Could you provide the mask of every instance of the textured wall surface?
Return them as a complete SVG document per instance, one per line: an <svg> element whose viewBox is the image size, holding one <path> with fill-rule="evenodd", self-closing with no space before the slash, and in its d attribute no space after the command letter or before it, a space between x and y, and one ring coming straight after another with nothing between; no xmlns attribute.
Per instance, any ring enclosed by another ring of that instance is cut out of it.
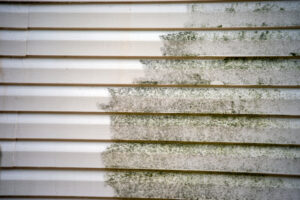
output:
<svg viewBox="0 0 300 200"><path fill-rule="evenodd" d="M127 199L245 199L300 200L300 1L225 1L133 0L95 0L80 2L76 0L21 1L5 0L0 5L0 197L10 199Z"/></svg>

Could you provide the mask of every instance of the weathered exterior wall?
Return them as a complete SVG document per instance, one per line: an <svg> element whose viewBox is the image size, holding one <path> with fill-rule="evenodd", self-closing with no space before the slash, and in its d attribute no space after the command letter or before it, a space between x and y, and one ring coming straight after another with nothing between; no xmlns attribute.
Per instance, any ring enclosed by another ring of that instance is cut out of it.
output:
<svg viewBox="0 0 300 200"><path fill-rule="evenodd" d="M137 199L294 199L300 199L300 89L300 1L191 1L187 2L165 1L100 1L96 0L78 3L73 0L52 0L43 3L33 0L20 3L8 0L0 5L0 166L0 197L11 199L84 199L122 198Z"/></svg>

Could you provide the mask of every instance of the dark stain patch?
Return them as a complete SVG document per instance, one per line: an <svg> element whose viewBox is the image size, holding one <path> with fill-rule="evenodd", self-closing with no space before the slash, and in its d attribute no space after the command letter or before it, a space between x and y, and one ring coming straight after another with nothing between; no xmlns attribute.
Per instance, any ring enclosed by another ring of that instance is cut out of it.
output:
<svg viewBox="0 0 300 200"><path fill-rule="evenodd" d="M158 144L136 143L121 143L112 145L101 155L106 167L110 168L133 169L149 169L172 170L214 171L227 172L243 172L266 173L293 174L300 174L300 152L299 148L293 147L267 147L228 145L211 145L189 144Z"/></svg>
<svg viewBox="0 0 300 200"><path fill-rule="evenodd" d="M248 117L200 117L194 116L114 115L111 119L111 129L115 140L137 140L174 141L179 143L174 144L116 143L110 146L101 156L106 168L177 170L194 170L275 173L299 173L299 149L290 147L260 147L252 145L220 145L180 144L181 141L247 142L282 143L297 143L294 138L298 133L300 123L296 120L288 120ZM139 172L137 171L123 172L114 171L107 174L107 183L116 190L118 197L129 198L168 198L191 199L298 199L300 192L300 181L296 178L286 178L255 176L205 174L195 173ZM282 90L272 89L210 88L160 88L141 87L137 88L110 88L112 99L109 105L100 105L103 110L110 112L174 113L207 113L230 114L285 114L284 109L297 103L292 102L287 105L283 99L291 99L295 96L286 93ZM224 60L141 60L145 67L145 76L135 81L141 84L189 84L193 85L226 84L300 84L295 75L300 72L298 60L262 59L226 59ZM226 31L212 32L181 31L160 36L163 41L162 54L168 56L182 56L189 57L209 54L208 49L215 55L220 45L234 43L240 45L227 48L231 55L241 51L256 43L255 47L241 53L249 56L254 50L261 55L273 54L271 43L280 40L295 43L300 33L284 31ZM267 13L274 7L258 4L253 13ZM231 6L225 9L228 15L234 16L238 7ZM192 5L193 11L199 11L196 5ZM288 52L295 51L288 45ZM281 53L286 54L286 50L280 49ZM275 74L285 75L282 79ZM269 25L261 21L265 27Z"/></svg>
<svg viewBox="0 0 300 200"><path fill-rule="evenodd" d="M162 116L146 115L111 115L111 121L112 125L111 129L113 132L113 138L117 140L130 140L153 141L204 142L254 143L285 144L296 144L300 143L300 138L298 137L300 128L300 120L298 119L269 118L261 117L252 117L204 116L182 116L166 115Z"/></svg>
<svg viewBox="0 0 300 200"><path fill-rule="evenodd" d="M186 28L193 27L218 27L221 23L223 27L246 27L273 26L277 26L281 27L286 26L295 26L299 25L299 16L298 11L300 6L297 2L293 1L288 1L272 2L236 2L228 3L230 2L219 4L192 4L188 5L188 9L190 16L185 25Z"/></svg>
<svg viewBox="0 0 300 200"><path fill-rule="evenodd" d="M225 8L225 11L231 13L235 13L236 12L234 8L232 7L228 7L230 8Z"/></svg>
<svg viewBox="0 0 300 200"><path fill-rule="evenodd" d="M290 51L299 52L299 47L297 46L299 39L299 32L291 31L283 31L279 30L265 31L204 31L202 32L190 31L171 33L161 36L164 45L161 49L163 56L183 56L188 57L208 55L222 55L226 56L239 55L239 56L252 55L279 56L288 55ZM279 46L284 45L277 49L276 52L274 50L275 46ZM220 51L220 45L223 46ZM235 42L240 40L240 43ZM281 41L279 45L279 41Z"/></svg>
<svg viewBox="0 0 300 200"><path fill-rule="evenodd" d="M269 12L273 10L281 10L278 5L272 3L262 4L261 3L257 3L256 6L256 8L252 11L255 12Z"/></svg>
<svg viewBox="0 0 300 200"><path fill-rule="evenodd" d="M290 115L299 113L299 109L296 109L299 104L297 93L292 93L291 90L264 88L182 88L165 88L161 87L157 88L147 87L138 87L134 88L110 88L111 98L109 105L102 106L104 110L110 112L130 112L153 113L205 113L228 114L288 114ZM291 99L291 101L286 100L282 101L282 99Z"/></svg>
<svg viewBox="0 0 300 200"><path fill-rule="evenodd" d="M116 189L118 196L130 198L165 198L188 199L241 199L245 200L264 199L287 199L294 200L298 199L300 191L300 181L296 178L284 178L272 177L254 176L232 175L193 174L179 173L153 172L112 172L107 175L109 185Z"/></svg>

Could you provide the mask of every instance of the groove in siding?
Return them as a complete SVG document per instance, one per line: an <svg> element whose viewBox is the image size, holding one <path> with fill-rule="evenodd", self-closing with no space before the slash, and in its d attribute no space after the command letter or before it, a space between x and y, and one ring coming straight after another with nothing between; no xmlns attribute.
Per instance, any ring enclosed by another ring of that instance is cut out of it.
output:
<svg viewBox="0 0 300 200"><path fill-rule="evenodd" d="M167 85L180 85L184 86L189 85L199 85L262 86L300 86L300 61L295 59L249 59L241 58L218 60L157 60L153 59L143 60L128 60L120 59L116 60L110 59L55 59L29 58L23 59L13 58L2 58L0 61L1 70L0 77L0 82L5 83L56 84L108 84Z"/></svg>
<svg viewBox="0 0 300 200"><path fill-rule="evenodd" d="M295 56L299 55L299 37L300 31L293 30L248 31L205 31L161 32L156 31L152 32L142 31L52 31L40 31L36 30L22 31L8 31L0 30L0 54L8 56L12 55L26 56L24 55L77 56L183 56L187 57L194 56L230 56ZM23 40L10 40L18 36ZM22 50L16 51L17 47ZM222 48L219 48L221 44Z"/></svg>
<svg viewBox="0 0 300 200"><path fill-rule="evenodd" d="M33 28L125 28L170 28L221 27L249 27L296 26L300 25L300 15L298 11L300 6L296 1L285 1L283 2L273 2L221 3L217 4L213 3L187 4L149 4L145 5L133 4L122 5L114 4L109 5L107 4L54 4L50 5L38 4L27 5L5 4L0 5L0 27L16 28L17 27L24 28L28 27Z"/></svg>
<svg viewBox="0 0 300 200"><path fill-rule="evenodd" d="M165 115L161 116L145 115L141 116L137 115L89 115L85 114L81 115L71 114L22 114L4 113L0 115L0 127L1 131L0 136L1 139L8 139L49 140L53 139L58 140L103 141L115 140L126 141L148 141L161 142L165 141L174 142L227 143L283 145L292 145L290 144L300 145L300 119L294 118L278 118L256 117L244 117L238 116L234 117L220 116L173 116Z"/></svg>

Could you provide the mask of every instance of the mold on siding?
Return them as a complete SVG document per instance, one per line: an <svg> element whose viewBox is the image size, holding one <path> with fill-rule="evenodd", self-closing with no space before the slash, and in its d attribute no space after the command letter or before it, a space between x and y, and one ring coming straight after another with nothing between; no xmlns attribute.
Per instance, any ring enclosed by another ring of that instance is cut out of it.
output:
<svg viewBox="0 0 300 200"><path fill-rule="evenodd" d="M248 27L271 26L297 26L300 17L299 12L296 11L300 9L299 4L291 1L272 2L270 1L268 2L237 2L231 3L213 4L215 5L207 4L192 4L187 6L190 16L185 24L186 27Z"/></svg>
<svg viewBox="0 0 300 200"><path fill-rule="evenodd" d="M144 169L177 170L208 171L229 172L242 172L265 173L292 174L300 174L300 152L299 148L279 147L266 147L227 145L209 145L187 144L155 144L133 143L121 143L119 144L114 144L107 149L102 155L105 166L109 168Z"/></svg>
<svg viewBox="0 0 300 200"><path fill-rule="evenodd" d="M141 60L144 66L145 76L136 80L135 83L144 84L163 84L186 85L300 85L300 64L299 60L271 59L230 58L222 60Z"/></svg>
<svg viewBox="0 0 300 200"><path fill-rule="evenodd" d="M300 192L300 181L296 178L284 178L278 177L256 176L232 175L197 174L192 173L143 172L112 172L107 175L107 183L114 188L120 197L149 198L194 199L247 199L287 199L294 200L298 199Z"/></svg>
<svg viewBox="0 0 300 200"><path fill-rule="evenodd" d="M164 43L161 49L163 56L184 56L188 57L212 55L217 56L243 55L252 56L262 56L260 55L273 56L290 55L290 53L299 54L300 50L299 45L300 31L282 31L278 30L266 31L258 30L260 31L213 31L205 32L207 31L200 32L186 31L175 33L171 33L160 36Z"/></svg>
<svg viewBox="0 0 300 200"><path fill-rule="evenodd" d="M113 138L119 140L172 141L177 143L162 144L156 143L116 143L107 148L101 155L106 167L120 169L180 170L186 171L243 173L300 174L300 152L298 147L257 146L246 143L256 143L283 144L292 138L292 143L298 143L297 124L292 137L285 137L282 131L293 132L289 125L293 120L287 119L255 117L228 117L226 114L260 114L264 115L273 114L299 114L299 96L297 90L293 90L265 88L183 88L139 87L137 88L111 88L110 92L112 99L108 105L101 105L101 109L111 112L174 113L190 113L224 114L220 117L210 116L205 117L195 116L115 115L111 117L111 128L113 132ZM110 172L107 178L107 183L114 188L120 197L204 199L260 199L282 198L296 199L300 192L299 179L274 178L261 176L249 176L231 175L193 174L162 172ZM257 85L275 85L290 82L294 84L299 84L299 67L298 60L237 58L220 60L141 60L145 68L145 76L135 80L136 83L145 84L210 85L250 84ZM161 49L163 56L183 56L187 57L207 55L219 55L218 49L222 46L222 55L269 55L276 56L299 51L299 31L273 31L255 31L207 32L183 31L159 36L164 43ZM266 4L257 6L251 12L258 13L265 13L275 9L273 5ZM184 144L179 142L208 141L218 143L227 142L240 143L240 145L208 144ZM224 10L229 15L234 15L238 7L232 6ZM287 75L276 79L276 73L281 72ZM284 73L290 70L294 72ZM198 9L194 6L193 11Z"/></svg>
<svg viewBox="0 0 300 200"><path fill-rule="evenodd" d="M160 88L138 87L136 88L110 88L111 100L109 104L101 104L101 109L110 112L131 112L154 113L204 113L227 114L279 114L296 115L300 112L299 101L300 98L298 90L292 90L264 88L212 88Z"/></svg>
<svg viewBox="0 0 300 200"><path fill-rule="evenodd" d="M111 115L111 129L113 133L113 139L120 140L129 140L160 141L194 142L209 142L232 143L256 143L279 144L300 144L300 120L296 118L292 119L259 117L243 117L239 116L235 117L221 116L182 116L166 115L162 116L148 115Z"/></svg>

